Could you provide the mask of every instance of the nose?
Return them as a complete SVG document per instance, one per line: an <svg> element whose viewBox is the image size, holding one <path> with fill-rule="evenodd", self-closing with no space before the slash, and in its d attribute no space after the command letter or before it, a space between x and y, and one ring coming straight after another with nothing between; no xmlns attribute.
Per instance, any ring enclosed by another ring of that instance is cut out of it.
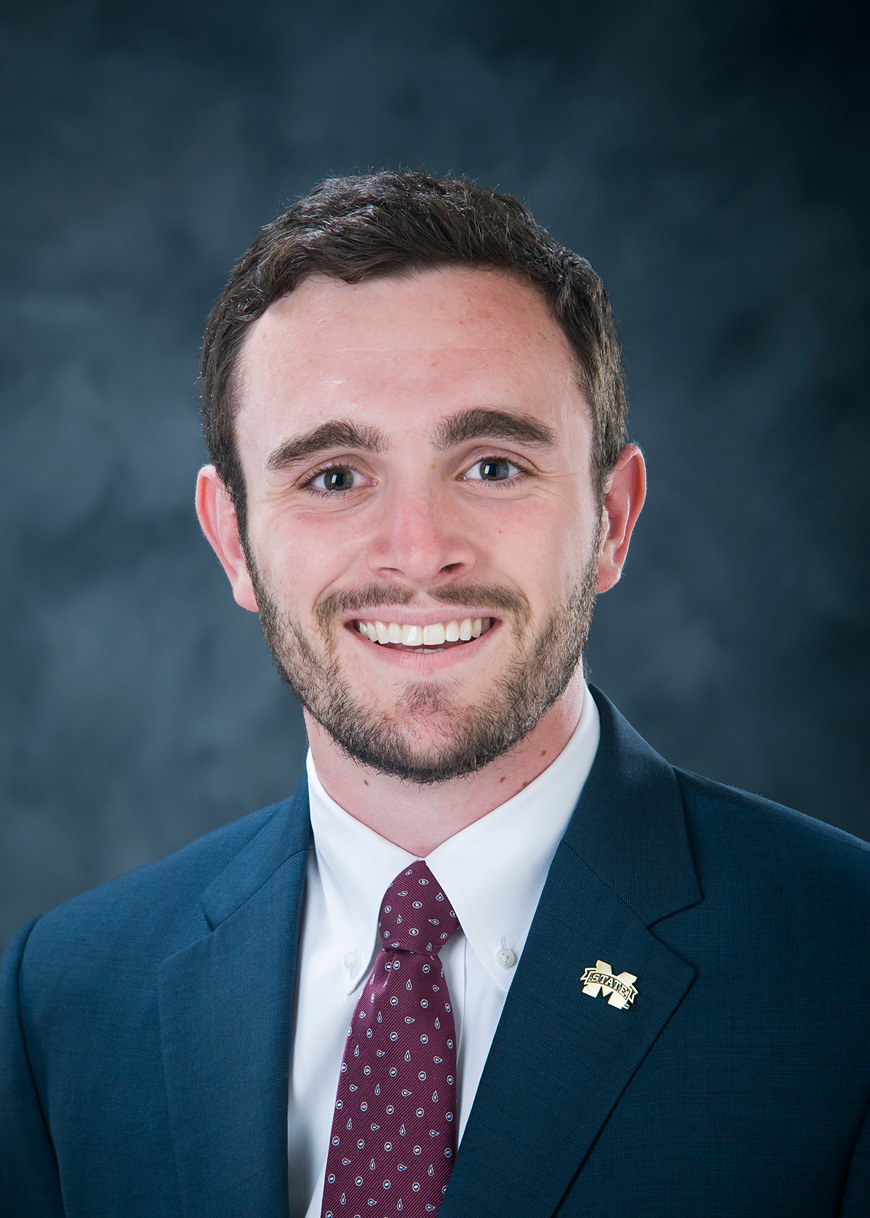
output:
<svg viewBox="0 0 870 1218"><path fill-rule="evenodd" d="M459 505L449 503L450 496L413 484L397 485L383 499L368 549L367 559L370 570L379 578L421 588L443 585L468 576L475 563L471 522L463 517Z"/></svg>

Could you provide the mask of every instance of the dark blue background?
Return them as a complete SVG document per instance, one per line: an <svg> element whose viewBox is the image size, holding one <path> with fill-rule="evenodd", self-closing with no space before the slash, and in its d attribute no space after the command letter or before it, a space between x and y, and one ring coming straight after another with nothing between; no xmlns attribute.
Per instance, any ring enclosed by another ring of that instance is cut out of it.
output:
<svg viewBox="0 0 870 1218"><path fill-rule="evenodd" d="M652 489L622 584L599 603L590 654L593 677L669 759L869 836L866 707L868 676L867 567L867 41L857 6L756 3L525 4L501 2L263 3L37 3L3 19L3 247L2 340L2 691L0 869L0 943L28 916L292 790L304 760L301 717L273 671L255 619L238 609L192 514L193 477L203 455L196 414L196 360L204 320L232 265L260 225L321 176L400 164L467 173L530 201L537 218L602 272L621 322L633 412L632 432L647 454Z"/></svg>

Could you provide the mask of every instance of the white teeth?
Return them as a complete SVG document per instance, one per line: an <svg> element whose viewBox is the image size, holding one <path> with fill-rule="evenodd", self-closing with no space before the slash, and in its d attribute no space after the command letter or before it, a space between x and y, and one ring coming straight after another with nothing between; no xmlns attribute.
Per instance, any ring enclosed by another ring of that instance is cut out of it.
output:
<svg viewBox="0 0 870 1218"><path fill-rule="evenodd" d="M389 643L417 649L421 648L434 649L445 643L466 642L477 638L491 627L492 620L488 618L464 618L461 622L454 620L422 626L408 624L386 623L379 621L369 622L357 621L357 629L365 638L383 645Z"/></svg>
<svg viewBox="0 0 870 1218"><path fill-rule="evenodd" d="M427 646L436 646L444 643L446 638L446 627L441 623L430 625L423 627L423 644Z"/></svg>

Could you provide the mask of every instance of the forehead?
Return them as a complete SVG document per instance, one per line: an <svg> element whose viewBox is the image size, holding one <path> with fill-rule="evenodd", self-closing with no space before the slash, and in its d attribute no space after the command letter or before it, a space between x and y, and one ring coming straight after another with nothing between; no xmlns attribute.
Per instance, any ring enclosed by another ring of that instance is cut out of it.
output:
<svg viewBox="0 0 870 1218"><path fill-rule="evenodd" d="M352 285L320 275L309 278L288 296L274 303L250 328L241 353L236 382L239 407L237 425L240 447L247 450L275 440L281 430L315 426L326 418L377 414L379 426L425 427L453 411L481 405L549 414L552 423L561 408L584 414L573 354L565 335L550 314L544 298L537 290L508 273L464 268L444 268Z"/></svg>

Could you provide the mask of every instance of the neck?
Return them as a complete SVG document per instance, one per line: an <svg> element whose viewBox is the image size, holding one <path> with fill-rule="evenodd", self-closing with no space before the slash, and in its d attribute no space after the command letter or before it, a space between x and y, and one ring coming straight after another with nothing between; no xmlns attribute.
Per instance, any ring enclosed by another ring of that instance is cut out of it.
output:
<svg viewBox="0 0 870 1218"><path fill-rule="evenodd" d="M522 740L506 754L472 774L433 785L418 784L384 774L351 758L306 711L305 718L312 755L319 779L329 796L342 808L373 831L415 856L424 858L445 841L512 798L539 776L561 753L579 723L584 693L582 674L578 671L561 697Z"/></svg>

